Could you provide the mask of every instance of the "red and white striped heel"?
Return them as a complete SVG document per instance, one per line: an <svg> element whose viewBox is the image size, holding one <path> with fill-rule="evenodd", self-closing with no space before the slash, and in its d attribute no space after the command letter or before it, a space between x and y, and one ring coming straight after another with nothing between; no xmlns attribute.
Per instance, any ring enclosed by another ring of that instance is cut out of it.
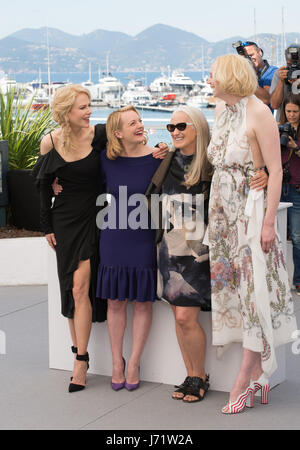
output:
<svg viewBox="0 0 300 450"><path fill-rule="evenodd" d="M246 405L246 406L250 408L254 406L254 397L256 393L260 391L261 397L261 404L268 404L269 400L270 383L268 378L266 377L264 373L263 373L260 378L256 381L252 381L250 385L253 391L253 396L252 403L248 398Z"/></svg>
<svg viewBox="0 0 300 450"><path fill-rule="evenodd" d="M254 393L256 393L259 391L261 391L261 404L268 404L269 400L270 383L268 378L266 377L264 373L263 373L259 380L253 382L253 385Z"/></svg>
<svg viewBox="0 0 300 450"><path fill-rule="evenodd" d="M230 402L222 409L222 413L225 414L235 414L243 412L245 408L248 399L250 396L249 404L252 404L253 407L253 401L254 393L253 389L249 386L246 391L241 394L234 402Z"/></svg>

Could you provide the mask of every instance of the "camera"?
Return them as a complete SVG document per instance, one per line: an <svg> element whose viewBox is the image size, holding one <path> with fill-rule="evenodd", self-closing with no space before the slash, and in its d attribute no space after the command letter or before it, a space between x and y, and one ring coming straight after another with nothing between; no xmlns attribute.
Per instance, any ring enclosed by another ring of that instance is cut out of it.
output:
<svg viewBox="0 0 300 450"><path fill-rule="evenodd" d="M280 141L281 149L284 150L288 147L289 141L289 137L293 137L291 138L295 140L297 139L297 132L289 122L286 123L278 126L280 135ZM291 176L289 168L289 161L287 161L283 166L283 183L288 185L291 179Z"/></svg>
<svg viewBox="0 0 300 450"><path fill-rule="evenodd" d="M234 43L233 42L232 46L237 52L239 55L243 56L248 59L252 62L251 58L247 53L245 50L245 43L242 42L242 41L238 41Z"/></svg>
<svg viewBox="0 0 300 450"><path fill-rule="evenodd" d="M284 149L288 146L289 142L289 137L293 137L291 138L295 140L297 139L297 135L296 131L293 127L288 121L287 123L278 126L280 135L280 141L281 147L285 148Z"/></svg>
<svg viewBox="0 0 300 450"><path fill-rule="evenodd" d="M286 54L288 58L292 61L291 65L288 67L287 82L289 81L293 81L300 78L300 51L299 47L290 46L286 51ZM294 73L299 70L299 73L295 77Z"/></svg>

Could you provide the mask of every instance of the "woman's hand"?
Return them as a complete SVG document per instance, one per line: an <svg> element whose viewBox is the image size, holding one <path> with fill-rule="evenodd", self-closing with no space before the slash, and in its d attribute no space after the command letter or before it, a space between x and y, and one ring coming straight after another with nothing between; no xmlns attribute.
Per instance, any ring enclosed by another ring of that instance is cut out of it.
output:
<svg viewBox="0 0 300 450"><path fill-rule="evenodd" d="M250 183L250 187L251 189L259 191L264 189L267 187L268 183L268 176L263 168L260 170L255 172L255 173Z"/></svg>
<svg viewBox="0 0 300 450"><path fill-rule="evenodd" d="M269 253L275 242L276 235L275 232L274 225L271 225L264 223L262 230L261 237L261 243L262 249L264 253Z"/></svg>
<svg viewBox="0 0 300 450"><path fill-rule="evenodd" d="M298 147L297 143L294 140L291 136L289 136L289 140L288 147L291 149L297 149Z"/></svg>
<svg viewBox="0 0 300 450"><path fill-rule="evenodd" d="M160 143L159 142L158 147L152 154L155 159L164 159L169 150L169 147L164 143Z"/></svg>
<svg viewBox="0 0 300 450"><path fill-rule="evenodd" d="M46 236L45 236L48 243L51 248L55 251L56 251L56 248L55 248L57 244L56 241L54 233L49 233L51 234L46 234Z"/></svg>
<svg viewBox="0 0 300 450"><path fill-rule="evenodd" d="M56 197L61 191L62 193L63 188L62 187L58 182L58 178L55 178L54 182L52 184L52 188L55 195Z"/></svg>

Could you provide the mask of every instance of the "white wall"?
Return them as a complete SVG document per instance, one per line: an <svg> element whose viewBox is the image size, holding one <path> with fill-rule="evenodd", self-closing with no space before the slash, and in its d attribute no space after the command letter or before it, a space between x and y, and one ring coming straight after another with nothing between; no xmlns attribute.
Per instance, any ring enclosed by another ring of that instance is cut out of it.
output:
<svg viewBox="0 0 300 450"><path fill-rule="evenodd" d="M25 285L43 285L48 283L47 250L47 243L44 237L32 237L28 238L0 239L0 285L4 286Z"/></svg>
<svg viewBox="0 0 300 450"><path fill-rule="evenodd" d="M156 302L153 306L153 321L151 331L141 360L141 379L146 381L173 384L182 383L186 376L185 368L177 342L175 331L173 314L169 305L163 302ZM60 297L56 266L55 253L49 248L48 252L49 264L49 324L50 368L72 371L74 358L70 349L71 344L67 321L60 313ZM242 352L242 346L238 343L231 345L224 353L221 358L217 356L216 346L212 348L211 313L200 313L200 322L205 331L207 338L206 371L211 375L211 389L216 390L230 392L240 367ZM90 356L90 372L107 376L111 376L111 354L106 322L101 324L94 324L88 349ZM276 350L278 369L271 379L272 386L283 382L286 376L285 347L283 346ZM131 337L132 305L128 305L128 316L127 327L124 340L124 356L127 361L130 354L132 341ZM286 209L282 207L279 213L279 227L281 236L285 237L286 225ZM285 252L287 243L283 242Z"/></svg>

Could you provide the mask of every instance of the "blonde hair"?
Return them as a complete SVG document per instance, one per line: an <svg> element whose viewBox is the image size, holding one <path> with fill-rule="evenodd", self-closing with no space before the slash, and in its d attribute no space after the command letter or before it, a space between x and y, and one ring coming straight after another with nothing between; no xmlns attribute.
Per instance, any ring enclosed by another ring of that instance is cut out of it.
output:
<svg viewBox="0 0 300 450"><path fill-rule="evenodd" d="M224 93L244 97L250 96L254 94L258 86L257 76L250 60L240 55L231 54L218 57L215 62L215 66L213 76L214 81L217 81Z"/></svg>
<svg viewBox="0 0 300 450"><path fill-rule="evenodd" d="M196 150L189 170L185 176L185 182L183 183L188 189L193 186L199 183L201 179L208 181L211 179L212 169L207 157L207 150L210 140L210 132L208 123L205 117L201 111L195 107L183 106L174 111L177 112L183 112L188 116L196 130Z"/></svg>
<svg viewBox="0 0 300 450"><path fill-rule="evenodd" d="M65 152L74 148L72 141L72 130L68 118L68 114L71 110L74 105L76 98L81 94L86 94L91 100L91 96L89 90L81 86L76 84L72 84L58 89L55 94L52 104L52 113L54 121L58 123L62 129L61 144L62 150Z"/></svg>
<svg viewBox="0 0 300 450"><path fill-rule="evenodd" d="M113 160L120 156L120 155L124 149L121 139L115 136L115 131L120 131L121 121L121 117L122 113L129 111L134 111L140 118L140 116L136 108L132 105L128 105L113 112L109 115L106 124L107 142L108 140L107 147L107 157L112 160ZM147 142L147 133L144 133L145 140L144 143L145 145Z"/></svg>

